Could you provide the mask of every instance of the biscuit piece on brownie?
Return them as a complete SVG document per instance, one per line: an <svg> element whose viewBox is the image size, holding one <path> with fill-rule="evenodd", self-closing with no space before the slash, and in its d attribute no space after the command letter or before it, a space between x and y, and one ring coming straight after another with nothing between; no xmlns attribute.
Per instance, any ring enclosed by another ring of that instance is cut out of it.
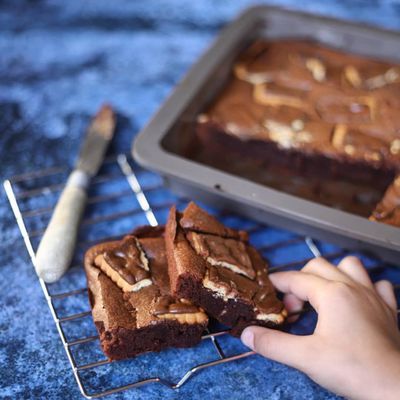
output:
<svg viewBox="0 0 400 400"><path fill-rule="evenodd" d="M89 295L93 318L99 334L102 348L108 358L114 360L132 357L144 352L159 351L167 347L188 347L198 344L209 319L202 310L183 299L175 299L171 296L168 276L163 227L142 227L119 241L110 242L97 245L88 250L85 257L85 268L87 276Z"/></svg>
<svg viewBox="0 0 400 400"><path fill-rule="evenodd" d="M250 325L273 326L281 324L285 320L286 312L282 304L277 298L274 289L268 277L267 265L256 249L249 245L247 233L227 228L192 202L182 213L176 211L175 206L171 209L167 223L165 236L171 288L173 295L185 298L204 309L207 313L232 329L231 333L238 336L245 327Z"/></svg>
<svg viewBox="0 0 400 400"><path fill-rule="evenodd" d="M400 227L400 175L398 175L387 189L383 197L376 207L369 219L372 221L381 222L398 227Z"/></svg>

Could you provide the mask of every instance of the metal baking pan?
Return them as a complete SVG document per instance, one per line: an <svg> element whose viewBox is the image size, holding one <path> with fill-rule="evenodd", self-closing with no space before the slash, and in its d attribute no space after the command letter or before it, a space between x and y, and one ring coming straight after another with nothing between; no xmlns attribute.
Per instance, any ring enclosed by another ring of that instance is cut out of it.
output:
<svg viewBox="0 0 400 400"><path fill-rule="evenodd" d="M257 220L316 238L333 242L345 247L369 252L387 261L396 263L400 262L400 229L380 223L372 222L365 218L287 194L185 158L183 152L193 133L190 124L212 98L217 95L229 76L232 63L246 46L255 39L262 37L272 39L289 38L306 39L349 52L397 62L400 62L400 33L267 6L259 6L247 10L225 29L210 48L193 67L134 142L132 150L135 160L144 167L158 172L163 175L168 185L177 192L194 199L199 199L219 208L227 208Z"/></svg>

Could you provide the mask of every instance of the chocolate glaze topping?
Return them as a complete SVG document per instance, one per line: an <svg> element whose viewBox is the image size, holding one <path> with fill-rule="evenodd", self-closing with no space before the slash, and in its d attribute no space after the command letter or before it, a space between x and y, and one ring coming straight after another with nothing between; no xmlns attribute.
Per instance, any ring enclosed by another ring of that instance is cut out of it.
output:
<svg viewBox="0 0 400 400"><path fill-rule="evenodd" d="M171 296L164 296L159 299L157 304L153 313L154 315L173 314L179 314L194 313L199 312L198 307L194 306L189 302L182 299L179 301L174 300Z"/></svg>
<svg viewBox="0 0 400 400"><path fill-rule="evenodd" d="M220 237L216 235L200 234L193 232L189 232L186 236L189 241L198 254L210 262L224 266L224 264L232 267L236 267L238 273L254 279L255 273L251 263L251 261L246 251L246 245L242 241L234 239Z"/></svg>
<svg viewBox="0 0 400 400"><path fill-rule="evenodd" d="M130 284L134 284L142 280L150 277L150 273L147 258L137 238L133 236L126 236L122 242L120 248L112 251L106 251L103 256L109 266L115 270L124 280Z"/></svg>

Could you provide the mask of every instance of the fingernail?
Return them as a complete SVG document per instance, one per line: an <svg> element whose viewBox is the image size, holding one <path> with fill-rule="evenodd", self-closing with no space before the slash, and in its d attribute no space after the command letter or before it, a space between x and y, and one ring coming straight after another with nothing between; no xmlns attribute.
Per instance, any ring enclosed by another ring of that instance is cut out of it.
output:
<svg viewBox="0 0 400 400"><path fill-rule="evenodd" d="M250 328L246 328L242 333L241 336L241 340L243 343L243 344L252 349L253 349L254 343L254 334Z"/></svg>

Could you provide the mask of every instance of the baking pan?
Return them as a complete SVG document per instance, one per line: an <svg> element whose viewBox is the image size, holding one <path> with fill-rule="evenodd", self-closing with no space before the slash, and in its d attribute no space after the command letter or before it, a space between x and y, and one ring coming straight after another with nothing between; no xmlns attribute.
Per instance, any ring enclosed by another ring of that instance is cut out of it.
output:
<svg viewBox="0 0 400 400"><path fill-rule="evenodd" d="M134 142L132 150L135 160L142 166L161 173L172 190L191 198L201 200L219 208L229 209L257 220L319 239L334 242L345 247L369 252L387 261L396 263L400 262L400 229L382 223L372 222L365 218L287 194L191 160L184 157L185 149L193 134L192 124L196 117L219 92L229 77L232 64L242 50L256 38L281 39L286 38L307 39L348 52L396 62L400 62L400 33L267 6L257 6L249 9L241 15L222 32L215 42L193 67L137 138Z"/></svg>

